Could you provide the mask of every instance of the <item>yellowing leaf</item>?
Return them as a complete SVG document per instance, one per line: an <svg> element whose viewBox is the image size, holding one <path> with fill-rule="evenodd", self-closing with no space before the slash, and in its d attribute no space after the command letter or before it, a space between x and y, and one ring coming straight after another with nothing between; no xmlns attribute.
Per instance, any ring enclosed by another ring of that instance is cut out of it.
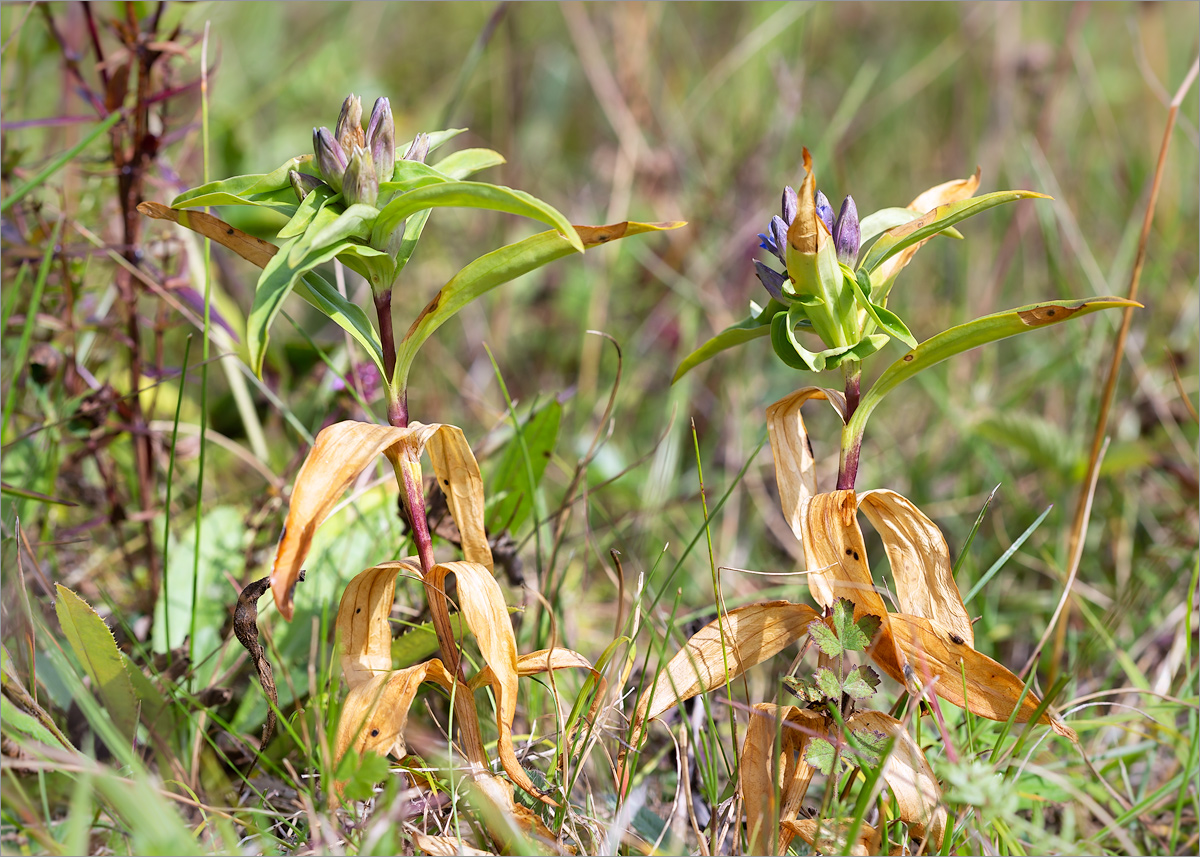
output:
<svg viewBox="0 0 1200 857"><path fill-rule="evenodd" d="M945 538L939 528L913 504L901 495L885 489L878 489L858 495L859 508L879 533L888 556L896 586L896 599L902 613L925 618L948 634L953 634L973 646L973 629L953 575L952 564Z"/></svg>
<svg viewBox="0 0 1200 857"><path fill-rule="evenodd" d="M881 835L879 830L869 825L860 823L855 841L848 850L846 839L853 824L852 819L837 820L805 818L783 823L789 832L799 836L818 854L874 855L880 852Z"/></svg>
<svg viewBox="0 0 1200 857"><path fill-rule="evenodd" d="M952 180L930 188L919 195L907 206L910 210L924 214L942 205L967 199L974 195L980 184L980 172L977 168L976 174L966 179ZM879 284L886 284L898 274L912 259L915 254L929 239L925 239L905 249L884 262L873 272L872 281ZM887 286L883 286L885 295Z"/></svg>
<svg viewBox="0 0 1200 857"><path fill-rule="evenodd" d="M1020 679L1005 667L965 643L959 644L950 639L927 619L903 614L891 614L891 628L899 648L906 652L912 677L918 684L928 686L932 681L932 690L941 698L985 718L1000 721L1009 720L1024 687ZM887 650L881 647L875 651L875 661L893 678L904 683L904 670L887 657ZM1052 712L1046 712L1038 722L1049 726L1057 733L1077 743L1077 735ZM1031 691L1025 697L1016 713L1015 722L1024 723L1031 720L1040 701ZM963 671L966 675L966 694L964 694Z"/></svg>
<svg viewBox="0 0 1200 857"><path fill-rule="evenodd" d="M804 751L811 737L826 734L826 719L814 711L793 706L779 707L769 703L755 704L747 729L739 762L739 787L743 801L750 847L748 853L762 855L786 853L793 833L780 827L795 819L816 770L804 760ZM777 735L780 751L775 752Z"/></svg>
<svg viewBox="0 0 1200 857"><path fill-rule="evenodd" d="M285 618L290 620L293 610L293 591L316 530L342 494L380 453L389 457L400 479L402 467L408 467L420 483L420 454L428 445L439 487L446 493L448 505L463 537L464 554L491 568L491 556L483 530L483 488L478 466L461 430L455 426L413 423L409 428L400 428L346 420L328 427L319 432L293 487L288 516L276 553L270 582L277 607Z"/></svg>
<svg viewBox="0 0 1200 857"><path fill-rule="evenodd" d="M421 578L420 566L411 560L383 563L360 573L349 583L340 601L336 623L341 649L341 663L346 684L351 690L392 669L391 645L392 641L391 629L388 621L394 602L397 573L405 572Z"/></svg>
<svg viewBox="0 0 1200 857"><path fill-rule="evenodd" d="M491 685L496 693L498 738L497 751L504 769L513 782L531 795L553 803L536 788L517 759L512 738L512 728L515 718L518 683L516 642L502 590L489 568L479 563L464 561L436 565L428 577L428 585L444 593L447 575L454 574L457 582L457 599L462 617L474 635L484 660L492 675ZM438 607L436 599L431 599L431 610L443 609Z"/></svg>
<svg viewBox="0 0 1200 857"><path fill-rule="evenodd" d="M928 837L933 847L926 849L926 854L941 848L947 821L947 810L942 806L940 786L921 750L900 722L885 714L874 711L861 711L850 718L846 725L851 733L866 732L878 732L893 741L892 749L885 763L883 778L897 805L899 817L909 824L910 833L917 838Z"/></svg>
<svg viewBox="0 0 1200 857"><path fill-rule="evenodd" d="M808 606L781 600L749 605L735 609L700 629L670 661L638 703L634 719L634 737L639 737L640 727L675 705L737 677L746 670L770 658L807 634L807 625L820 614Z"/></svg>

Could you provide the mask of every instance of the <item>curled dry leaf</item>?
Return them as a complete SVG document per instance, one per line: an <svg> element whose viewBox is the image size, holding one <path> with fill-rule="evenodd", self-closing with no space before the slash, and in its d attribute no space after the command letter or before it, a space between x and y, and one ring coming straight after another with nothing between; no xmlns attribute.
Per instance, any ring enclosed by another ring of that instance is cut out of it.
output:
<svg viewBox="0 0 1200 857"><path fill-rule="evenodd" d="M860 824L854 843L847 849L847 838L854 822L850 819L835 821L827 819L807 818L784 822L783 827L791 833L799 836L818 854L874 855L880 853L881 835L879 830L869 825Z"/></svg>
<svg viewBox="0 0 1200 857"><path fill-rule="evenodd" d="M912 677L923 685L933 684L933 690L940 698L988 719L1006 721L1012 714L1023 689L1021 680L1005 667L965 643L956 643L925 618L893 613L891 627L899 648L908 653ZM1058 734L1078 744L1078 736L1055 714L1048 710L1037 722L1049 726ZM1013 719L1018 723L1030 722L1040 702L1038 697L1031 692L1025 696ZM904 681L903 670L881 650L876 652L875 661L896 681Z"/></svg>
<svg viewBox="0 0 1200 857"><path fill-rule="evenodd" d="M463 536L464 555L491 568L491 554L483 535L483 485L478 466L461 430L455 426L413 423L407 429L352 421L343 421L320 431L297 477L292 493L287 521L276 552L270 583L277 607L286 619L291 619L293 611L293 589L316 530L342 494L379 454L387 455L400 477L400 467L407 467L420 478L419 454L428 446L439 486L446 495L448 505Z"/></svg>
<svg viewBox="0 0 1200 857"><path fill-rule="evenodd" d="M239 595L234 613L233 631L238 641L247 651L255 667L262 687L270 702L261 740L260 747L265 748L275 729L277 716L278 696L271 665L259 640L259 630L257 624L257 602L269 586L269 578L265 577L246 585ZM303 580L303 570L298 577Z"/></svg>
<svg viewBox="0 0 1200 857"><path fill-rule="evenodd" d="M899 817L908 823L910 832L916 838L928 838L934 849L941 849L947 821L947 813L941 802L941 789L931 767L917 744L901 723L888 715L874 711L860 711L847 720L847 729L852 732L878 732L893 741L892 749L886 761L882 776L896 803Z"/></svg>
<svg viewBox="0 0 1200 857"><path fill-rule="evenodd" d="M411 560L383 563L360 573L348 585L340 601L336 623L341 649L341 663L346 684L351 690L392 669L391 645L392 639L391 628L388 620L394 603L396 578L399 573L406 572L420 579L421 575L419 564Z"/></svg>
<svg viewBox="0 0 1200 857"><path fill-rule="evenodd" d="M770 703L760 703L753 706L739 762L739 787L746 813L746 827L750 846L749 853L763 855L786 853L794 832L781 826L795 820L816 770L803 759L809 738L826 734L828 722L815 711L792 706L780 707ZM778 737L779 754L775 752Z"/></svg>
<svg viewBox="0 0 1200 857"><path fill-rule="evenodd" d="M433 681L452 691L456 683L437 658L415 666L378 675L351 690L343 706L335 738L336 759L339 763L349 748L361 753L369 750L382 755L391 755L401 759L407 752L404 736L410 707L421 684L426 681ZM465 693L466 689L459 687L459 693Z"/></svg>
<svg viewBox="0 0 1200 857"><path fill-rule="evenodd" d="M409 825L406 832L411 841L423 852L434 857L457 857L457 855L492 855L493 852L479 849L466 844L458 837L428 835Z"/></svg>
<svg viewBox="0 0 1200 857"><path fill-rule="evenodd" d="M731 610L723 617L701 628L673 657L639 701L633 722L633 736L639 741L642 726L675 705L737 677L746 670L770 658L807 634L807 625L820 614L806 605L781 600L749 605Z"/></svg>
<svg viewBox="0 0 1200 857"><path fill-rule="evenodd" d="M948 547L941 530L912 503L901 495L886 489L877 489L858 495L859 508L880 535L889 559L896 587L896 599L902 613L925 618L948 634L953 634L973 646L973 628L954 578Z"/></svg>
<svg viewBox="0 0 1200 857"><path fill-rule="evenodd" d="M444 593L446 577L454 573L457 584L457 595L461 616L475 637L482 656L492 675L491 685L496 693L498 738L497 750L504 770L517 785L530 794L550 803L555 803L536 788L517 759L512 738L512 727L515 719L518 682L516 642L502 590L488 567L476 562L461 561L436 565L428 577L429 586ZM433 598L430 609L445 609L443 600L440 607Z"/></svg>
<svg viewBox="0 0 1200 857"><path fill-rule="evenodd" d="M954 180L937 185L921 193L907 206L908 210L924 214L942 205L967 199L974 195L980 184L980 172L977 168L975 175L966 179ZM903 250L880 265L873 274L872 280L880 284L885 284L892 279L908 264L919 249L931 239L927 238Z"/></svg>

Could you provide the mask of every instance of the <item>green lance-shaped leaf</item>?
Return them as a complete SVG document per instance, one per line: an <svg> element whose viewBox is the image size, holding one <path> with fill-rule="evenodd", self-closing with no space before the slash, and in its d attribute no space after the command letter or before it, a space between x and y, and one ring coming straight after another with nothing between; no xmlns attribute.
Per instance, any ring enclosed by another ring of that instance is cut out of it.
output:
<svg viewBox="0 0 1200 857"><path fill-rule="evenodd" d="M879 210L861 219L860 224L860 238L861 246L865 247L871 240L886 231L905 224L917 219L922 216L922 212L900 207L891 207ZM964 238L956 229L949 227L941 232L944 236L960 239Z"/></svg>
<svg viewBox="0 0 1200 857"><path fill-rule="evenodd" d="M847 269L843 269L846 274L845 279L852 289L857 303L878 326L882 330L891 336L899 339L911 348L917 347L918 343L902 320L893 312L882 306L872 303L867 292L870 287L870 278L864 270L860 269L852 277Z"/></svg>
<svg viewBox="0 0 1200 857"><path fill-rule="evenodd" d="M486 292L550 262L575 252L579 249L560 232L551 230L498 249L471 262L442 287L413 323L398 346L396 368L392 380L392 389L405 389L412 363L418 350L433 332L469 303ZM599 227L573 226L572 232L584 247L591 247L639 234L673 229L683 226L684 222L643 223L628 221Z"/></svg>
<svg viewBox="0 0 1200 857"><path fill-rule="evenodd" d="M408 217L421 211L437 207L463 207L489 209L532 218L550 225L566 236L569 245L577 252L583 252L584 246L574 228L561 213L549 205L524 192L486 183L455 181L422 187L398 195L382 209L372 231L370 243L374 246L383 246L386 239Z"/></svg>
<svg viewBox="0 0 1200 857"><path fill-rule="evenodd" d="M505 528L515 533L532 509L530 494L540 482L554 449L561 422L562 407L556 400L552 400L530 417L521 428L524 446L515 434L506 446L503 454L491 477L487 494L493 497L503 494L487 512L486 526L489 532L497 532ZM526 467L526 452L528 456L528 471Z"/></svg>
<svg viewBox="0 0 1200 857"><path fill-rule="evenodd" d="M304 174L318 176L317 172L312 165L313 155L303 155L289 160L270 173L237 176L208 183L186 191L175 198L171 204L171 208L190 208L223 205L260 205L280 210L285 207L296 208L296 200L288 175L292 169ZM290 196L290 206L284 205Z"/></svg>
<svg viewBox="0 0 1200 857"><path fill-rule="evenodd" d="M373 206L362 204L355 204L347 207L332 222L318 230L311 239L311 247L318 248L335 244L348 239L364 240L368 237L380 211ZM298 252L298 248L293 248L293 253ZM295 258L288 261L295 262Z"/></svg>
<svg viewBox="0 0 1200 857"><path fill-rule="evenodd" d="M276 236L279 240L286 240L303 234L311 223L326 207L335 202L340 202L342 197L326 184L308 193L305 197L297 206L289 221L279 231Z"/></svg>
<svg viewBox="0 0 1200 857"><path fill-rule="evenodd" d="M108 711L114 724L126 735L132 735L137 723L137 698L123 659L109 628L90 606L72 591L60 585L56 585L55 610L66 641L90 679L98 697Z"/></svg>
<svg viewBox="0 0 1200 857"><path fill-rule="evenodd" d="M1104 296L1070 301L1054 301L1011 309L975 319L942 332L922 343L889 366L861 400L858 408L847 425L847 430L854 436L860 437L873 410L888 393L900 384L922 371L948 358L979 346L1018 334L1060 323L1072 318L1111 308L1140 307L1138 303L1114 296Z"/></svg>
<svg viewBox="0 0 1200 857"><path fill-rule="evenodd" d="M1033 191L1011 190L991 193L980 197L974 197L940 206L916 219L885 232L871 248L859 267L870 272L892 256L925 239L944 231L949 226L1001 204L1027 198L1046 199L1051 197Z"/></svg>
<svg viewBox="0 0 1200 857"><path fill-rule="evenodd" d="M672 380L673 384L689 371L722 351L762 337L771 335L771 323L777 314L786 312L788 308L772 297L766 307L756 314L750 316L721 331L686 357L679 365Z"/></svg>
<svg viewBox="0 0 1200 857"><path fill-rule="evenodd" d="M362 345L379 369L381 376L385 374L381 341L372 323L364 310L341 295L336 288L315 271L310 271L293 285L294 293L324 314L346 331Z"/></svg>

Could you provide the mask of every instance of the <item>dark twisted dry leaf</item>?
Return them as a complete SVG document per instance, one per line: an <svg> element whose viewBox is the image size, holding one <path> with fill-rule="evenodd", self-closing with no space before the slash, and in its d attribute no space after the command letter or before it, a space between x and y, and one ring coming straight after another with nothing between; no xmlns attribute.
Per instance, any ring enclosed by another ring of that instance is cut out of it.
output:
<svg viewBox="0 0 1200 857"><path fill-rule="evenodd" d="M270 576L249 583L239 594L234 613L234 633L239 642L247 651L254 664L262 687L270 702L267 719L263 729L260 747L265 748L273 735L277 718L278 696L271 665L259 640L259 630L257 624L258 609L257 602L270 586ZM301 582L304 578L304 569L297 576Z"/></svg>

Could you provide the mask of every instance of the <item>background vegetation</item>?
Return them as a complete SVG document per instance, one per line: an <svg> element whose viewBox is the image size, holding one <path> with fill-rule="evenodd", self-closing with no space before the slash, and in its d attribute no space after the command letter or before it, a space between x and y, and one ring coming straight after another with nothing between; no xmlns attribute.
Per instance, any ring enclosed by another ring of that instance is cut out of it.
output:
<svg viewBox="0 0 1200 857"><path fill-rule="evenodd" d="M235 770L268 706L229 625L239 587L267 572L295 473L313 434L332 420L365 417L343 380L360 359L342 332L295 301L275 329L263 383L241 363L238 338L258 274L219 248L212 252L213 325L203 332L204 251L185 234L126 214L139 198L163 202L204 179L199 56L208 27L208 175L264 172L311 148L312 125L331 125L346 93L390 96L400 140L426 128L469 127L462 144L494 147L509 159L486 180L523 188L580 222L687 219L688 228L566 259L487 296L440 331L416 362L409 405L414 419L462 426L491 480L512 427L497 370L519 412L558 401L563 418L533 517L513 532L526 586L508 575L522 650L555 641L597 659L637 614L636 668L649 670L716 609L697 471L702 465L711 543L726 607L773 597L801 598L796 578L742 572L795 572L798 548L776 503L763 407L804 383L760 341L718 357L670 386L679 360L762 298L750 263L784 184L801 180L801 146L810 147L831 200L852 192L861 212L906 203L925 187L982 169L983 191L1019 186L1052 194L969 221L963 242L935 240L904 273L891 303L920 339L966 318L1040 299L1126 293L1169 100L1196 55L1200 5L1184 4L256 4L56 4L0 6L3 53L3 638L5 656L2 844L11 852L396 852L411 847L399 819L433 832L470 822L391 778L379 798L339 818L328 808L322 738L339 704L331 619L344 584L384 550L409 554L393 491L367 485L320 532L290 626L263 610L286 725L244 787ZM961 852L1195 853L1197 841L1197 360L1198 108L1195 88L1184 102L1169 153L1135 315L1066 633L1041 655L1039 677L1070 676L1059 701L1094 768L1063 740L1046 740L1012 766L989 753L945 768ZM1068 534L1118 319L1116 312L976 351L927 372L874 416L858 484L903 492L940 524L957 556L992 488L999 487L958 574L967 593L1046 509L1050 512L969 603L979 648L1016 670L1031 656L1063 592ZM692 731L693 812L727 813L736 763L726 724L743 716L736 701L772 699L785 663L757 669L731 703L711 698L687 724L659 726L638 768L642 810L616 820L643 840L736 851L735 841L697 841L677 792L679 763L667 731ZM55 615L56 582L93 605L175 714L174 731L138 758L111 737ZM395 300L411 317L462 263L532 230L501 214L437 211ZM596 832L614 824L612 771L621 726L616 713L571 796ZM24 685L86 757L31 755L14 684ZM437 775L446 705L434 694L413 719L410 747ZM129 120L98 136L44 181L37 175L95 130L106 106L133 106L160 92L142 129ZM544 767L551 701L531 690L518 720L532 737L527 767ZM398 621L419 624L419 584L400 582ZM242 229L266 235L279 226L260 211L222 213ZM834 448L837 427L821 414L809 424L819 455ZM137 66L158 51L150 88L139 91ZM384 412L360 375L373 420Z"/></svg>

